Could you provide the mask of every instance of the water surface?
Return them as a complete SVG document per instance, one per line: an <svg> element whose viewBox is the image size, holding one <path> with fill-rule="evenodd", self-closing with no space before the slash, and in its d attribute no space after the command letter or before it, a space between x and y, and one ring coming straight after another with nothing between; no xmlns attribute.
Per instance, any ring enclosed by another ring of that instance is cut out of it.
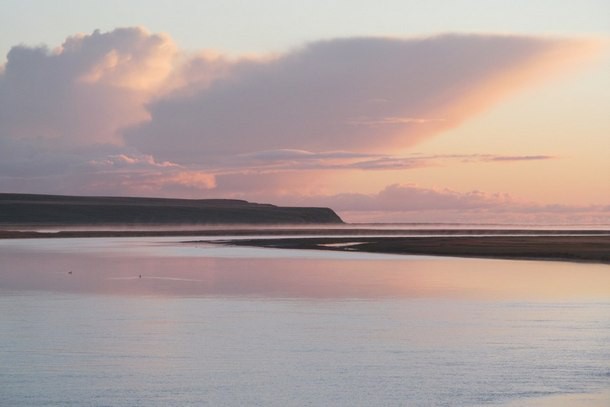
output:
<svg viewBox="0 0 610 407"><path fill-rule="evenodd" d="M610 395L604 392L610 385L610 266L556 262L463 259L316 251L281 250L178 243L182 238L38 239L0 241L0 405L158 405L458 405L558 405L607 403Z"/></svg>

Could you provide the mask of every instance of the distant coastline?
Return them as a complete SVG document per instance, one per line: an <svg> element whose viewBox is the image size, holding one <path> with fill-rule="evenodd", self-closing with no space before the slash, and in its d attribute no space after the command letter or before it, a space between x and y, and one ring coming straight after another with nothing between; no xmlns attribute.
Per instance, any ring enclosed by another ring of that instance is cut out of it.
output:
<svg viewBox="0 0 610 407"><path fill-rule="evenodd" d="M124 225L203 224L256 224L261 225L284 224L343 224L341 219L331 208L305 207L286 207L229 199L177 199L157 198L72 196L0 193L0 226L11 225L88 225L107 224Z"/></svg>

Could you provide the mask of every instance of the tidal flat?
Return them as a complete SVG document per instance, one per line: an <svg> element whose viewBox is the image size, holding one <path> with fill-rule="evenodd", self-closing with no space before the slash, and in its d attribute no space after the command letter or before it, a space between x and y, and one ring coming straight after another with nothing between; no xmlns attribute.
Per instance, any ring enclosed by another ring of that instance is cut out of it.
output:
<svg viewBox="0 0 610 407"><path fill-rule="evenodd" d="M610 235L573 234L565 235L543 234L518 234L510 235L484 234L474 235L470 232L469 234L452 235L446 234L411 236L326 237L237 239L220 242L225 244L274 248L345 251L396 254L488 258L534 260L546 260L601 263L610 263Z"/></svg>

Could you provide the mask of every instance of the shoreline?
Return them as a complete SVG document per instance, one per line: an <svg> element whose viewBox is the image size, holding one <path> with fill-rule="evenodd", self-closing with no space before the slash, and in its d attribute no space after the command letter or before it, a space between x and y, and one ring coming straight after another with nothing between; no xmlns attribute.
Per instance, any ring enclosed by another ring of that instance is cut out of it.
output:
<svg viewBox="0 0 610 407"><path fill-rule="evenodd" d="M35 230L14 226L9 229L0 229L0 239L31 239L153 237L200 237L205 239L182 243L205 243L272 248L282 248L306 250L326 250L404 255L422 255L477 258L521 260L546 260L610 264L610 230L543 230L521 229L384 229L321 227L317 228L289 227L264 227L260 228L249 226L239 227L205 226L181 229L145 229L119 229L111 230L79 229L75 230L63 225L49 231ZM227 237L221 240L206 240L206 238Z"/></svg>
<svg viewBox="0 0 610 407"><path fill-rule="evenodd" d="M290 238L268 239L242 239L215 241L199 241L204 243L284 249L321 250L406 255L426 255L435 256L518 260L535 260L577 262L610 264L610 236L567 236L563 235L553 236L515 236L487 235L482 237L468 236L454 236L440 235L438 236L408 237L389 237Z"/></svg>
<svg viewBox="0 0 610 407"><path fill-rule="evenodd" d="M313 225L307 228L300 225L294 226L260 227L248 225L237 227L230 225L203 225L199 228L190 226L183 228L179 225L159 225L159 229L153 229L140 225L135 225L132 230L129 226L117 225L114 230L112 225L103 229L96 229L89 226L76 227L69 225L41 225L37 227L17 225L0 225L0 239L70 238L132 237L193 236L211 237L220 236L310 236L328 237L335 236L344 237L421 236L449 237L456 236L511 236L610 236L610 230L581 229L577 230L537 229L522 229L518 228L508 229L471 228L465 229L432 229L420 228L406 229L394 228L390 229L382 228L372 228L330 227L326 225ZM45 227L52 230L45 231Z"/></svg>

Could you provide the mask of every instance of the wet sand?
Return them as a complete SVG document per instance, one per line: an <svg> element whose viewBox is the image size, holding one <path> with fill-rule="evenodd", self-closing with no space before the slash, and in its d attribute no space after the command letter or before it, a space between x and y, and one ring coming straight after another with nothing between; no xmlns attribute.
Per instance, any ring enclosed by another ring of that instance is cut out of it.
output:
<svg viewBox="0 0 610 407"><path fill-rule="evenodd" d="M496 235L476 236L456 236L441 235L437 236L407 237L331 237L260 239L245 239L209 242L235 245L278 248L327 250L395 254L423 255L509 259L576 261L583 262L610 263L610 236L594 235L533 235L511 236Z"/></svg>

